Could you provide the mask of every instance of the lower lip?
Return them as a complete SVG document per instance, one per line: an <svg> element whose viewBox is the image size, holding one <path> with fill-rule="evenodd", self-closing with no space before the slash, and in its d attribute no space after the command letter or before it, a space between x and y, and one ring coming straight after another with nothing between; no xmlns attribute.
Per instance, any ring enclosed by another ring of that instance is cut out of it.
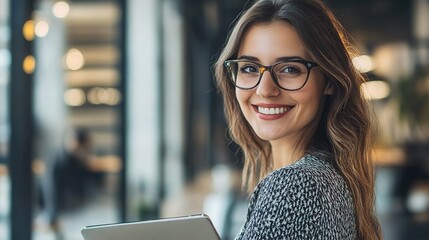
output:
<svg viewBox="0 0 429 240"><path fill-rule="evenodd" d="M258 117L263 120L276 120L281 118L287 114L292 108L289 109L289 110L279 114L263 114L258 111L258 107L254 106L254 109L257 114Z"/></svg>

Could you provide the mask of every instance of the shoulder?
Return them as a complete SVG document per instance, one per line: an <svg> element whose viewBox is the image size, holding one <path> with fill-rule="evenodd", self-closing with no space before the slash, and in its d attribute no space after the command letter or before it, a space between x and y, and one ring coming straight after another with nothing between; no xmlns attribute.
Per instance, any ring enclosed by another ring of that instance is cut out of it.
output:
<svg viewBox="0 0 429 240"><path fill-rule="evenodd" d="M271 190L273 186L278 186L279 189L290 190L289 187L298 186L303 190L323 187L324 183L331 182L343 182L342 177L337 172L331 163L325 158L315 155L306 155L295 163L286 167L274 171L267 176L261 183L261 188L267 187Z"/></svg>
<svg viewBox="0 0 429 240"><path fill-rule="evenodd" d="M287 236L296 236L300 239L312 239L318 236L324 239L351 239L355 236L354 209L352 198L344 181L329 161L317 156L307 155L292 165L274 171L261 181L252 196L248 214L248 220L243 233L246 239L265 239L264 235L273 237L270 239L282 239Z"/></svg>
<svg viewBox="0 0 429 240"><path fill-rule="evenodd" d="M281 202L287 206L312 206L311 208L324 206L322 208L328 211L330 207L334 207L333 202L340 204L350 205L352 201L351 195L346 183L342 177L328 160L314 155L307 155L297 162L287 167L276 170L269 174L260 184L257 198L259 202Z"/></svg>

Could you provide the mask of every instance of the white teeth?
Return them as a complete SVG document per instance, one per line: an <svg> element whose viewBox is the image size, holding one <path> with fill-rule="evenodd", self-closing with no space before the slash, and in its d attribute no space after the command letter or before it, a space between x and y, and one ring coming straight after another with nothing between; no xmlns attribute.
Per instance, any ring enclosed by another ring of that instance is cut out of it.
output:
<svg viewBox="0 0 429 240"><path fill-rule="evenodd" d="M268 115L281 114L289 110L291 109L288 107L283 107L271 108L267 108L258 106L258 112L264 114Z"/></svg>

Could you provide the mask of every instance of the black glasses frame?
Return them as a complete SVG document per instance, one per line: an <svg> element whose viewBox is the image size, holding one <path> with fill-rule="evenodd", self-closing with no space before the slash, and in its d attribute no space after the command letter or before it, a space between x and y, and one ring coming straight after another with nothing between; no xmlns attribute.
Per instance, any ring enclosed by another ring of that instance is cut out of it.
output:
<svg viewBox="0 0 429 240"><path fill-rule="evenodd" d="M272 79L278 88L289 91L295 91L299 90L304 87L307 82L312 68L318 66L318 64L314 62L305 60L303 59L291 58L293 59L286 59L273 64L274 65L266 66L261 64L250 60L242 59L231 60L227 60L224 62L224 66L226 67L228 74L229 77L234 86L240 89L246 90L250 90L258 86L262 78L262 75L267 71L269 71L271 75ZM295 62L300 63L305 65L307 69L307 74L306 79L303 84L303 85L298 88L290 89L282 87L279 83L275 73L274 74L273 70L276 66L286 62ZM231 69L232 65L231 63L236 63L239 62L250 62L258 66L259 68L263 70L260 74L259 79L256 84L252 87L246 88L238 86L237 86L235 80L234 82L233 70Z"/></svg>

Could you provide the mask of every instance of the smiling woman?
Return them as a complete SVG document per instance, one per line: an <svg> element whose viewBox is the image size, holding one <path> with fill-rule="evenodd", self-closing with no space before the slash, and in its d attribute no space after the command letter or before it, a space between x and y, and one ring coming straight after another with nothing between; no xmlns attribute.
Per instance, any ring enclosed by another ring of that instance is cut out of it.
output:
<svg viewBox="0 0 429 240"><path fill-rule="evenodd" d="M243 150L245 166L243 172L244 187L252 193L246 222L236 239L381 239L381 234L374 210L374 173L370 151L370 117L367 104L359 89L365 78L353 67L351 48L344 31L331 12L321 1L307 0L258 0L240 15L215 66L215 72L218 86L224 97L225 111L231 135Z"/></svg>
<svg viewBox="0 0 429 240"><path fill-rule="evenodd" d="M311 67L317 65L303 59L307 57L305 49L295 29L288 23L281 21L276 21L269 24L256 24L249 28L243 37L238 53L238 58L243 60L243 56L250 56L265 64L271 64L275 63L274 74L268 74L260 73L259 84L252 89L246 90L237 88L236 95L243 114L257 135L262 139L270 142L273 156L272 168L277 169L292 163L303 154L303 147L297 145L303 133L315 128L310 126L317 124L319 110L322 106L324 94L331 92L323 75L320 68L316 68L310 73ZM294 60L280 61L276 59L296 59ZM311 66L307 69L306 65Z"/></svg>

